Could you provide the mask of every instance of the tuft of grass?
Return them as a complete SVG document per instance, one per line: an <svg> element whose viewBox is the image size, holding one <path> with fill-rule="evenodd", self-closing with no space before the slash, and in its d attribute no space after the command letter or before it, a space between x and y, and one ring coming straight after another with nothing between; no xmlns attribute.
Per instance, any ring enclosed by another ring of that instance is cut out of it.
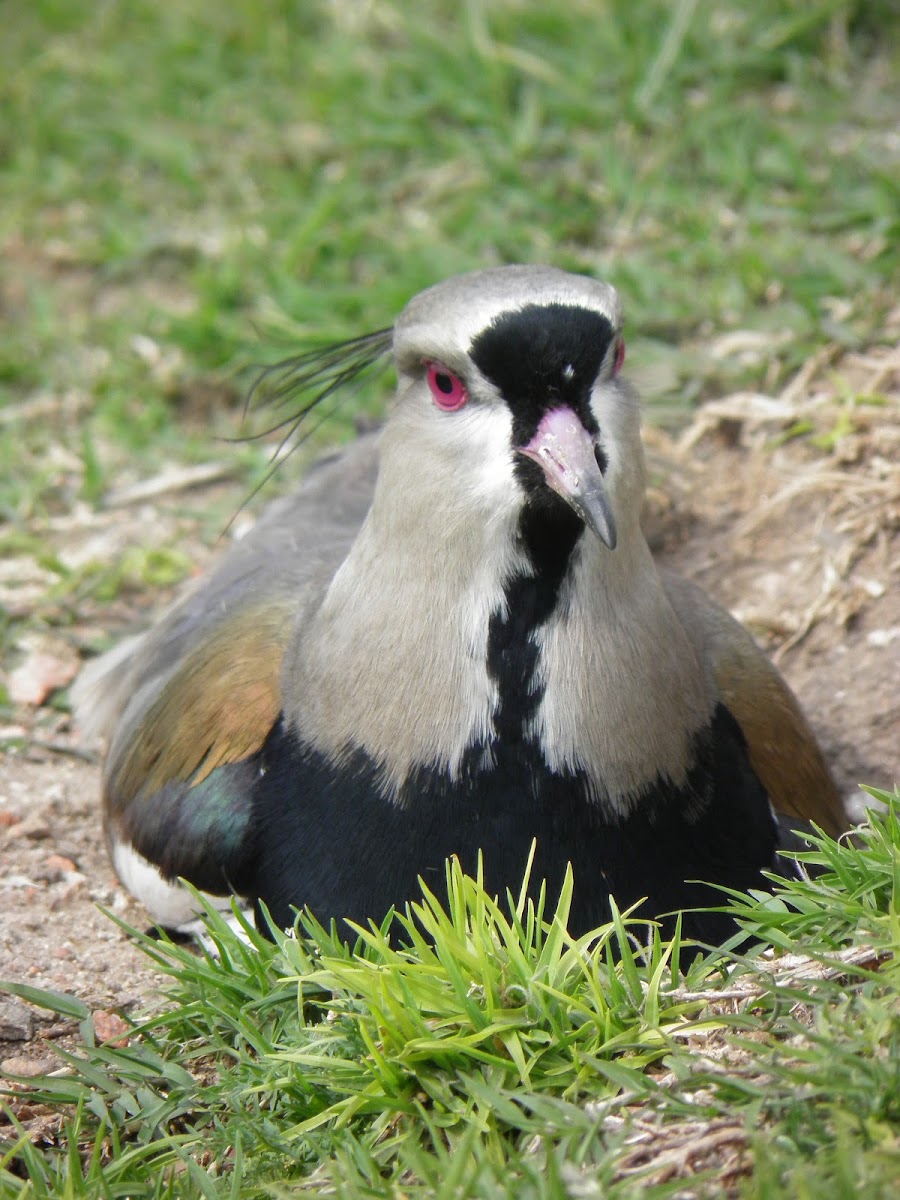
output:
<svg viewBox="0 0 900 1200"><path fill-rule="evenodd" d="M573 879L568 876L555 907L509 895L501 902L450 862L445 897L431 892L380 926L352 927L352 942L303 913L295 930L264 937L236 912L231 922L209 907L203 952L131 932L170 979L163 1008L130 1021L127 1043L97 1044L88 1008L76 998L5 984L24 1000L81 1023L82 1048L62 1055L63 1070L23 1084L27 1106L45 1105L62 1115L61 1130L51 1143L36 1144L10 1107L12 1134L0 1154L0 1187L22 1186L27 1197L116 1195L201 1197L323 1195L472 1197L667 1196L685 1186L747 1196L847 1195L850 1182L867 1196L890 1196L900 1152L900 797L872 793L887 806L851 843L819 837L802 859L817 875L781 885L773 896L734 895L730 906L743 931L718 951L660 939L654 926L615 911L609 925L576 940L565 931ZM727 1161L709 1150L724 1140L733 1149Z"/></svg>

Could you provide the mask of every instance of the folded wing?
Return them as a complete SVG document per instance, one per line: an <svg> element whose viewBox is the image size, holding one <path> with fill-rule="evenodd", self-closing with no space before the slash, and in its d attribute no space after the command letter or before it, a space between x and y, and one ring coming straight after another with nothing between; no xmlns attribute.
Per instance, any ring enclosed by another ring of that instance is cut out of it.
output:
<svg viewBox="0 0 900 1200"><path fill-rule="evenodd" d="M787 683L748 633L729 613L709 598L696 584L667 572L660 572L669 600L691 639L700 660L712 674L721 699L737 721L748 744L750 762L767 791L777 814L817 824L835 838L848 827L844 806L811 729Z"/></svg>
<svg viewBox="0 0 900 1200"><path fill-rule="evenodd" d="M346 552L368 510L377 462L377 439L363 438L342 455L317 465L296 494L274 505L247 536L231 548L208 578L173 608L157 626L100 659L80 678L74 699L81 726L110 739L103 782L105 826L113 862L133 891L135 871L150 881L137 892L153 912L157 873L167 884L182 876L212 893L241 892L252 862L250 820L257 756L281 710L281 662L291 633L317 601ZM171 911L164 887L155 914L160 920Z"/></svg>

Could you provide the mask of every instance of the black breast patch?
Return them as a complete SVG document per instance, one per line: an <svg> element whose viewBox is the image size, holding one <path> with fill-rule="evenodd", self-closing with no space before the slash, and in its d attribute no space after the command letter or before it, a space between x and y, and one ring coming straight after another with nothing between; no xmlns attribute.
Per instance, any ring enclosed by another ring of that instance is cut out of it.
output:
<svg viewBox="0 0 900 1200"><path fill-rule="evenodd" d="M397 801L380 794L376 765L359 750L337 764L303 743L279 723L261 754L266 768L258 783L253 821L255 836L255 892L279 924L290 925L293 907L308 905L321 921L345 917L364 924L419 896L418 876L441 894L445 859L454 854L472 874L483 851L487 888L498 893L519 888L533 838L538 842L531 889L547 878L550 903L554 902L568 861L573 865L575 889L569 929L577 935L608 920L610 891L622 908L647 896L642 915L659 916L674 910L722 903L721 893L695 879L741 888L766 886L759 872L775 865L776 828L765 792L748 764L743 736L729 712L720 705L710 726L695 738L694 767L682 788L660 779L640 799L626 819L606 818L582 775L552 772L534 747L514 739L495 746L491 768L483 766L483 747L475 748L457 778L423 765L407 780ZM731 932L731 924L719 914L688 917L685 933L709 941L720 941Z"/></svg>

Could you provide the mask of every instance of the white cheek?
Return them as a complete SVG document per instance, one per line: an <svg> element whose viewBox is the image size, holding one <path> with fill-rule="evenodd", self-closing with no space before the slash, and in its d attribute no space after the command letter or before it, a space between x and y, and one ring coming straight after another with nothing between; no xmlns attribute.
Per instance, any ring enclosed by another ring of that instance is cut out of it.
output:
<svg viewBox="0 0 900 1200"><path fill-rule="evenodd" d="M423 482L423 497L432 488L441 487L440 502L448 512L457 509L469 520L492 520L520 507L523 495L515 475L512 445L512 416L507 406L496 394L470 399L465 406L454 412L441 411L435 404L427 387L412 385L403 396L388 428L387 453L391 454L394 447L413 446L427 478Z"/></svg>
<svg viewBox="0 0 900 1200"><path fill-rule="evenodd" d="M503 510L519 506L522 499L521 489L515 477L512 445L512 418L505 404L475 405L464 414L465 419L453 440L457 443L458 452L465 457L471 473L468 482L475 500L489 509Z"/></svg>
<svg viewBox="0 0 900 1200"><path fill-rule="evenodd" d="M640 407L636 395L628 385L618 380L606 380L594 388L591 398L591 408L600 430L600 442L609 463L605 475L607 486L614 491L623 490L623 499L639 492L644 486L644 472L643 453L640 430ZM617 520L622 516L617 512Z"/></svg>

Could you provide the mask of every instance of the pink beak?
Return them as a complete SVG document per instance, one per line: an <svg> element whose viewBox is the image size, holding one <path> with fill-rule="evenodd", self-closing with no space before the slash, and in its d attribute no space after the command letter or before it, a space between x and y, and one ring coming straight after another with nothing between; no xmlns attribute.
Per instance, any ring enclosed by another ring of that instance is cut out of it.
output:
<svg viewBox="0 0 900 1200"><path fill-rule="evenodd" d="M610 550L616 547L616 526L603 478L595 453L595 442L572 409L561 407L544 414L534 438L525 446L519 447L519 452L537 463L542 468L548 486L564 499Z"/></svg>

